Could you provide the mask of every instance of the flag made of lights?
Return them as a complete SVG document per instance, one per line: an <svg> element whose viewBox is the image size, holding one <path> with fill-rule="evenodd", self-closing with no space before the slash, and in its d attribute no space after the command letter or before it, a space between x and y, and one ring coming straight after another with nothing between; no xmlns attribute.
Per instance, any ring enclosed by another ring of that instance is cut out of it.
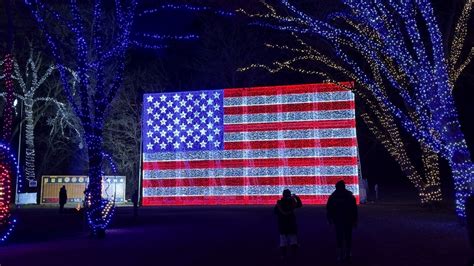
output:
<svg viewBox="0 0 474 266"><path fill-rule="evenodd" d="M348 189L358 198L358 162L355 123L354 94L336 84L319 84L246 88L145 94L143 105L143 205L217 205L240 204L274 204L286 187L300 196L304 204L325 204L337 181L344 180ZM351 87L353 83L342 83Z"/></svg>

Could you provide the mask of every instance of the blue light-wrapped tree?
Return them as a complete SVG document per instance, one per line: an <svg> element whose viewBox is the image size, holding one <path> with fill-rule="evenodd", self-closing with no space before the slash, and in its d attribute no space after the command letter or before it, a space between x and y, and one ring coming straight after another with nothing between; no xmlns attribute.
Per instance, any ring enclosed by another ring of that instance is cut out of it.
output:
<svg viewBox="0 0 474 266"><path fill-rule="evenodd" d="M121 86L127 52L131 46L147 49L160 49L166 47L167 42L175 40L192 40L198 37L194 35L163 35L154 33L132 32L132 27L137 16L144 17L166 10L210 11L220 15L227 15L227 13L216 11L210 8L187 5L157 4L157 8L140 12L136 12L138 0L92 1L92 7L89 1L74 1L53 3L36 0L25 0L25 4L29 7L40 29L45 37L57 64L66 95L81 123L88 152L89 166L89 183L86 194L87 218L92 234L100 236L104 234L112 216L114 203L101 197L102 184L103 148L103 135L105 119L111 103ZM70 82L75 82L74 90Z"/></svg>
<svg viewBox="0 0 474 266"><path fill-rule="evenodd" d="M327 19L318 19L293 5L287 0L278 0L278 9L267 4L267 13L247 14L254 19L253 24L281 31L294 33L307 38L321 38L327 41L335 53L338 65L366 89L364 93L369 97L375 97L383 109L389 111L401 126L423 145L438 153L448 161L451 168L455 185L457 213L462 219L465 215L464 208L466 198L472 191L471 185L474 174L474 166L459 121L452 92L453 82L469 60L460 60L461 50L458 43L453 56L447 57L442 37L431 3L427 0L391 1L341 0L346 8L343 12L331 14ZM465 29L455 29L465 34Z"/></svg>

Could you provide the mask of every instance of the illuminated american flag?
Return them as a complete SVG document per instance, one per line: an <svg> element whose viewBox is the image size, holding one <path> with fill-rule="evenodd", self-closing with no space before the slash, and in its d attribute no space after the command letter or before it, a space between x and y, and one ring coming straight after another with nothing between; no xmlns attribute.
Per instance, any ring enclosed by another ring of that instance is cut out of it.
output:
<svg viewBox="0 0 474 266"><path fill-rule="evenodd" d="M333 84L310 84L306 85L283 86L145 94L143 108L143 205L275 204L285 187L299 195L305 204L320 204L326 202L337 181L344 180L348 187L358 198L358 169L354 101L353 93ZM353 83L344 83L346 87Z"/></svg>

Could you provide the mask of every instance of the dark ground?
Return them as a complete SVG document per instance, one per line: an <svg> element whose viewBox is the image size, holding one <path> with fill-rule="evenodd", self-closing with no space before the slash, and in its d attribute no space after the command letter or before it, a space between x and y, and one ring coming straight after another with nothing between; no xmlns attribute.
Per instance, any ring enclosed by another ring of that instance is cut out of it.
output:
<svg viewBox="0 0 474 266"><path fill-rule="evenodd" d="M118 208L114 223L104 240L90 239L83 228L81 217L76 214L58 214L57 209L45 208L28 208L18 209L16 214L20 221L15 234L9 244L0 248L0 266L59 265L63 266L86 265L252 265L282 265L278 256L278 238L275 221L271 207L220 207L142 208L138 220L133 221L131 207ZM382 202L360 206L360 223L354 234L354 244L352 265L372 266L377 265L389 266L412 265L466 265L470 255L465 229L460 227L452 211L447 209L435 211L421 208L413 203ZM338 265L335 261L335 243L334 230L326 223L324 207L305 206L297 212L300 229L299 239L301 244L299 260L289 265Z"/></svg>

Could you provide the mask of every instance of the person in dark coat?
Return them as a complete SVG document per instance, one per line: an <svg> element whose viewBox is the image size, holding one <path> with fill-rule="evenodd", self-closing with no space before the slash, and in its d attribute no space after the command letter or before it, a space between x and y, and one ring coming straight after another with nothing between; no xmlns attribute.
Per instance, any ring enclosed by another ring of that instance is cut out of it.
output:
<svg viewBox="0 0 474 266"><path fill-rule="evenodd" d="M134 217L137 217L138 215L138 189L136 189L133 194L131 199L132 199L134 211Z"/></svg>
<svg viewBox="0 0 474 266"><path fill-rule="evenodd" d="M336 190L331 195L328 200L326 208L327 208L327 218L329 223L334 225L336 230L336 234L338 254L338 260L346 260L350 259L351 253L352 230L357 224L358 214L356 200L352 193L345 188L345 184L342 180L336 183Z"/></svg>
<svg viewBox="0 0 474 266"><path fill-rule="evenodd" d="M278 228L280 236L280 247L281 257L285 258L287 254L287 248L290 247L295 255L298 247L297 236L297 227L296 216L294 212L295 209L302 207L302 203L299 197L292 193L288 188L283 191L283 197L278 201L274 208L274 211L277 216Z"/></svg>
<svg viewBox="0 0 474 266"><path fill-rule="evenodd" d="M59 203L60 207L59 212L62 213L63 213L64 207L67 201L67 191L65 185L63 185L60 190L59 193Z"/></svg>

